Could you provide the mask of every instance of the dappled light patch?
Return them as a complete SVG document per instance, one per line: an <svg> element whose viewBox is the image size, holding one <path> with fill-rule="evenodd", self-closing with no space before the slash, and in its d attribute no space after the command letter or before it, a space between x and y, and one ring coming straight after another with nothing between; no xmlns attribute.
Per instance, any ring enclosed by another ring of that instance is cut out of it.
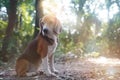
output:
<svg viewBox="0 0 120 80"><path fill-rule="evenodd" d="M116 80L120 79L120 71L119 73L120 69L120 59L112 58L101 57L97 58L89 58L88 61L90 61L90 62L95 64L97 67L96 66L94 70L97 76L97 77L102 76L104 77L100 79L104 79L107 80L105 79L110 80Z"/></svg>
<svg viewBox="0 0 120 80"><path fill-rule="evenodd" d="M90 58L87 60L96 64L101 64L108 65L117 66L115 65L120 65L120 59L114 58L109 58L103 57L100 57L96 58Z"/></svg>

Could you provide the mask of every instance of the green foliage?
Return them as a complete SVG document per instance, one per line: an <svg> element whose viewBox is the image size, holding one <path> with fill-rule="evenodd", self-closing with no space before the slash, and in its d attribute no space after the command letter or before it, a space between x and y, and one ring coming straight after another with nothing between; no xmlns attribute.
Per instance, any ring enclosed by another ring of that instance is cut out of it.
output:
<svg viewBox="0 0 120 80"><path fill-rule="evenodd" d="M0 42L1 44L2 43L2 40L3 40L6 28L5 26L7 26L7 22L0 20ZM1 48L2 44L1 45L0 43L0 49L1 51Z"/></svg>
<svg viewBox="0 0 120 80"><path fill-rule="evenodd" d="M120 13L116 14L112 20L110 20L109 27L107 29L105 34L107 34L105 36L107 37L109 46L109 51L110 49L109 54L111 55L112 54L118 57L119 54L120 56L120 50L119 49L120 45L119 40L120 42L120 25L119 27L120 23L120 14L118 14Z"/></svg>
<svg viewBox="0 0 120 80"><path fill-rule="evenodd" d="M34 2L31 0L27 0L23 1L19 1L18 3L17 10L17 15L18 19L17 17L18 20L16 20L17 22L13 31L13 36L11 37L9 42L7 51L9 52L8 54L9 56L9 54L12 55L23 52L23 50L31 39L32 39L33 34L34 30L33 24L34 22L34 18L33 20L34 16L34 13L35 15L34 10L34 4L33 6ZM7 26L7 22L5 21L0 20L0 44L1 42L0 46L0 50L1 50L2 44L3 39L5 35L5 31ZM8 1L10 0L2 0L0 5L2 7L7 7L9 5ZM2 16L1 19L3 18Z"/></svg>
<svg viewBox="0 0 120 80"><path fill-rule="evenodd" d="M28 1L24 1L26 2L22 2L18 7L18 17L19 23L18 23L16 28L14 30L14 36L13 37L15 38L13 38L15 41L16 42L12 44L17 44L15 45L19 47L18 48L14 50L18 50L15 52L20 53L18 52L23 52L23 50L24 50L26 46L32 38L34 30L34 26L31 24L35 24L33 23L34 21L34 15L31 14L34 14L34 4L33 6L30 4L34 2ZM25 5L29 4L28 5L28 6Z"/></svg>
<svg viewBox="0 0 120 80"><path fill-rule="evenodd" d="M115 15L115 16L110 22L109 28L107 30L107 34L110 41L113 41L117 43L120 41L120 34L119 36L120 32L120 25L119 27L120 23L120 14L119 13Z"/></svg>
<svg viewBox="0 0 120 80"><path fill-rule="evenodd" d="M8 9L9 5L9 0L0 0L0 8L3 7L7 7Z"/></svg>

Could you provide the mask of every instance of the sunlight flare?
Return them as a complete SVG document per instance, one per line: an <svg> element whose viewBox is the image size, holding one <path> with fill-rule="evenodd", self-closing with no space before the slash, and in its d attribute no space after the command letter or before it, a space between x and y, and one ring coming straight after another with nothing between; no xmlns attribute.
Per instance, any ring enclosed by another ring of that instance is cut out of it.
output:
<svg viewBox="0 0 120 80"><path fill-rule="evenodd" d="M44 8L44 14L54 14L60 19L61 23L70 24L75 24L76 22L76 15L74 11L72 11L70 6L72 6L71 2L70 1L72 0L64 0L66 1L62 0L58 0L52 1L48 0L44 0L42 4L42 5ZM68 29L70 27L69 25Z"/></svg>
<svg viewBox="0 0 120 80"><path fill-rule="evenodd" d="M115 59L103 57L98 57L100 58L92 58L88 59L88 61L98 64L103 64L108 65L106 64L110 65L114 65L112 66L116 65L120 65L120 60L119 59Z"/></svg>

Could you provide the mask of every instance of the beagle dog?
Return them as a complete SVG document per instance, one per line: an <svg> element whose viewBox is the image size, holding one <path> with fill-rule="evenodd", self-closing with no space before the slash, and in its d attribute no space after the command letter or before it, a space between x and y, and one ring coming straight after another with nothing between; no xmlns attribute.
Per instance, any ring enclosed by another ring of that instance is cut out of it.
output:
<svg viewBox="0 0 120 80"><path fill-rule="evenodd" d="M16 70L17 76L21 76L19 77L25 76L29 76L29 72L36 72L41 65L42 65L44 69L43 69L46 75L49 76L55 76L55 73L59 72L55 69L54 64L54 57L53 53L54 53L58 44L58 36L61 32L62 26L60 22L57 18L56 16L52 15L48 15L44 16L41 20L40 18L39 25L41 29L38 34L36 38L30 42L24 51L22 55L20 55L20 58L19 56L16 62Z"/></svg>

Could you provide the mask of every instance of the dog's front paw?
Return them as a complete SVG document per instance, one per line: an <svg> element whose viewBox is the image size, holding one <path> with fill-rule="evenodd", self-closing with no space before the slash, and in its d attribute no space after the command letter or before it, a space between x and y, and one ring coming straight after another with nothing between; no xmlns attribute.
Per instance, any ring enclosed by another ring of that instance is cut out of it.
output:
<svg viewBox="0 0 120 80"><path fill-rule="evenodd" d="M58 74L58 70L54 69L51 71L54 72L56 74Z"/></svg>
<svg viewBox="0 0 120 80"><path fill-rule="evenodd" d="M50 76L56 77L58 76L54 73L51 73Z"/></svg>
<svg viewBox="0 0 120 80"><path fill-rule="evenodd" d="M55 77L58 76L54 73L50 71L45 71L45 73L47 76L51 76Z"/></svg>
<svg viewBox="0 0 120 80"><path fill-rule="evenodd" d="M52 70L51 71L56 74L58 74L58 69L57 71L54 67L50 69Z"/></svg>
<svg viewBox="0 0 120 80"><path fill-rule="evenodd" d="M48 76L55 76L54 72L53 74L49 69L47 71L46 69L44 73Z"/></svg>

